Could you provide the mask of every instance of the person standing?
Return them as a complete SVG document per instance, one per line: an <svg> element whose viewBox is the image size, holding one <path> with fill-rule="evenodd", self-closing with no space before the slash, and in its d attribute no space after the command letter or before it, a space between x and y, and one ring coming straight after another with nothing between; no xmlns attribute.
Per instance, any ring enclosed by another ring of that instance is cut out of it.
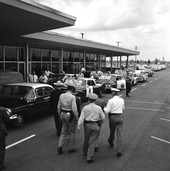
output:
<svg viewBox="0 0 170 171"><path fill-rule="evenodd" d="M98 139L100 131L100 125L99 121L104 120L105 116L102 110L99 106L95 104L95 102L98 97L96 94L92 93L90 93L88 97L89 97L89 99L90 103L83 108L79 119L78 122L78 126L77 128L79 133L81 125L84 123L84 132L85 136L83 148L83 152L86 157L87 155L87 163L91 163L94 162L93 158L95 150L96 143Z"/></svg>
<svg viewBox="0 0 170 171"><path fill-rule="evenodd" d="M99 98L97 98L95 102L95 104L101 107L104 112L104 107L106 106L106 102L103 100ZM99 148L98 140L97 140L95 148L95 152L97 152ZM101 129L102 122L101 120L100 131Z"/></svg>
<svg viewBox="0 0 170 171"><path fill-rule="evenodd" d="M38 81L38 77L35 72L34 69L32 73L33 74L28 74L30 84L31 83L37 83Z"/></svg>
<svg viewBox="0 0 170 171"><path fill-rule="evenodd" d="M127 76L126 83L126 96L129 97L130 97L129 94L131 90L131 82L129 78Z"/></svg>
<svg viewBox="0 0 170 171"><path fill-rule="evenodd" d="M48 80L49 82L47 75L46 77L45 71L42 71L42 74L39 78L40 83L48 83Z"/></svg>
<svg viewBox="0 0 170 171"><path fill-rule="evenodd" d="M5 124L7 122L10 120L8 113L8 112L4 107L0 107L0 170L3 170L4 168L4 163L5 151L6 141L6 137L8 134Z"/></svg>
<svg viewBox="0 0 170 171"><path fill-rule="evenodd" d="M61 96L61 89L56 87L55 86L55 90L53 91L51 91L50 98L50 106L52 110L52 112L54 116L55 125L57 132L57 136L59 137L61 133L62 125L62 123L59 117L58 111L57 108L58 103L59 99L60 94Z"/></svg>
<svg viewBox="0 0 170 171"><path fill-rule="evenodd" d="M123 111L125 108L124 99L120 98L118 95L118 93L120 90L113 88L112 89L112 98L108 100L107 106L104 109L105 113L108 114L109 120L110 135L108 139L108 142L112 148L115 145L113 144L115 137L115 132L117 136L117 157L121 157L122 154L121 149L122 140L121 138L122 134L123 122Z"/></svg>
<svg viewBox="0 0 170 171"><path fill-rule="evenodd" d="M59 140L58 147L57 152L58 150L58 154L62 154L63 152L62 148L64 143L67 138L67 134L69 137L69 143L68 152L71 153L75 152L77 151L75 147L75 136L77 123L78 117L78 113L77 109L76 100L75 96L72 94L74 90L74 85L70 84L69 83L67 89L66 93L62 93L59 98L58 107L58 112L60 116L62 123L62 129L61 134Z"/></svg>

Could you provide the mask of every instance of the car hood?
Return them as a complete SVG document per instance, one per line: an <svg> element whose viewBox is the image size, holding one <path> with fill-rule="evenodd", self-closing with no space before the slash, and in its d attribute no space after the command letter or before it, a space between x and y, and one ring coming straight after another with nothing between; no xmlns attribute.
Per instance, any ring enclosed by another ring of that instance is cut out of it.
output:
<svg viewBox="0 0 170 171"><path fill-rule="evenodd" d="M18 107L26 103L25 99L13 97L8 97L0 96L0 105L7 108L13 108Z"/></svg>

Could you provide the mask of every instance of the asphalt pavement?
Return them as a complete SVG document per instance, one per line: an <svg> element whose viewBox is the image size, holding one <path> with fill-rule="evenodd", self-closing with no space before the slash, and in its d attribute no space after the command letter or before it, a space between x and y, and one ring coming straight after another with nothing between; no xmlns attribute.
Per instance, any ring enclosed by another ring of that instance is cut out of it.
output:
<svg viewBox="0 0 170 171"><path fill-rule="evenodd" d="M9 133L6 142L5 171L87 171L112 171L110 170L119 171L170 171L170 136L169 132L170 128L170 67L165 70L157 72L156 71L154 77L150 77L145 83L140 83L132 88L132 91L129 98L125 96L125 90L120 91L119 95L125 100L124 124L123 131L122 157L118 158L116 156L116 140L114 148L110 148L107 141L109 134L108 120L107 115L102 127L99 139L99 150L94 157L95 162L91 164L87 164L82 152L83 136L84 136L82 127L81 132L76 134L76 143L78 151L70 155L67 151L67 142L64 147L64 152L62 155L58 155L57 150L57 146L59 138L57 137L53 117L52 115L45 115L38 119L33 120L25 124L22 128L16 129L9 127ZM108 93L103 95L102 99L106 101L112 96Z"/></svg>

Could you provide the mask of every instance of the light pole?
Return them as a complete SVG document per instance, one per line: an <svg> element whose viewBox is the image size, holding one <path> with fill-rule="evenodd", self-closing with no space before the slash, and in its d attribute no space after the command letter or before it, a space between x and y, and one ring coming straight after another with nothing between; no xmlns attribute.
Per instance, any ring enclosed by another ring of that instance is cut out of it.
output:
<svg viewBox="0 0 170 171"><path fill-rule="evenodd" d="M82 37L83 40L84 34L85 33L80 33Z"/></svg>
<svg viewBox="0 0 170 171"><path fill-rule="evenodd" d="M134 68L136 71L137 63L137 55L135 55L135 59ZM136 45L135 47L135 51L137 51L138 47Z"/></svg>
<svg viewBox="0 0 170 171"><path fill-rule="evenodd" d="M119 42L116 42L118 47L120 46L118 45L122 42L117 41Z"/></svg>

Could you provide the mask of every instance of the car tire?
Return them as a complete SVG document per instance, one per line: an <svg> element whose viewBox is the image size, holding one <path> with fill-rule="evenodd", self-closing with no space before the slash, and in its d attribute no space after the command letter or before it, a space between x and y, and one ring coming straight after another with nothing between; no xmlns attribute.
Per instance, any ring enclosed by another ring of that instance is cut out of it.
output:
<svg viewBox="0 0 170 171"><path fill-rule="evenodd" d="M25 120L23 115L22 114L18 114L17 119L15 119L13 123L14 125L14 127L18 128L22 126L24 124L24 120Z"/></svg>

